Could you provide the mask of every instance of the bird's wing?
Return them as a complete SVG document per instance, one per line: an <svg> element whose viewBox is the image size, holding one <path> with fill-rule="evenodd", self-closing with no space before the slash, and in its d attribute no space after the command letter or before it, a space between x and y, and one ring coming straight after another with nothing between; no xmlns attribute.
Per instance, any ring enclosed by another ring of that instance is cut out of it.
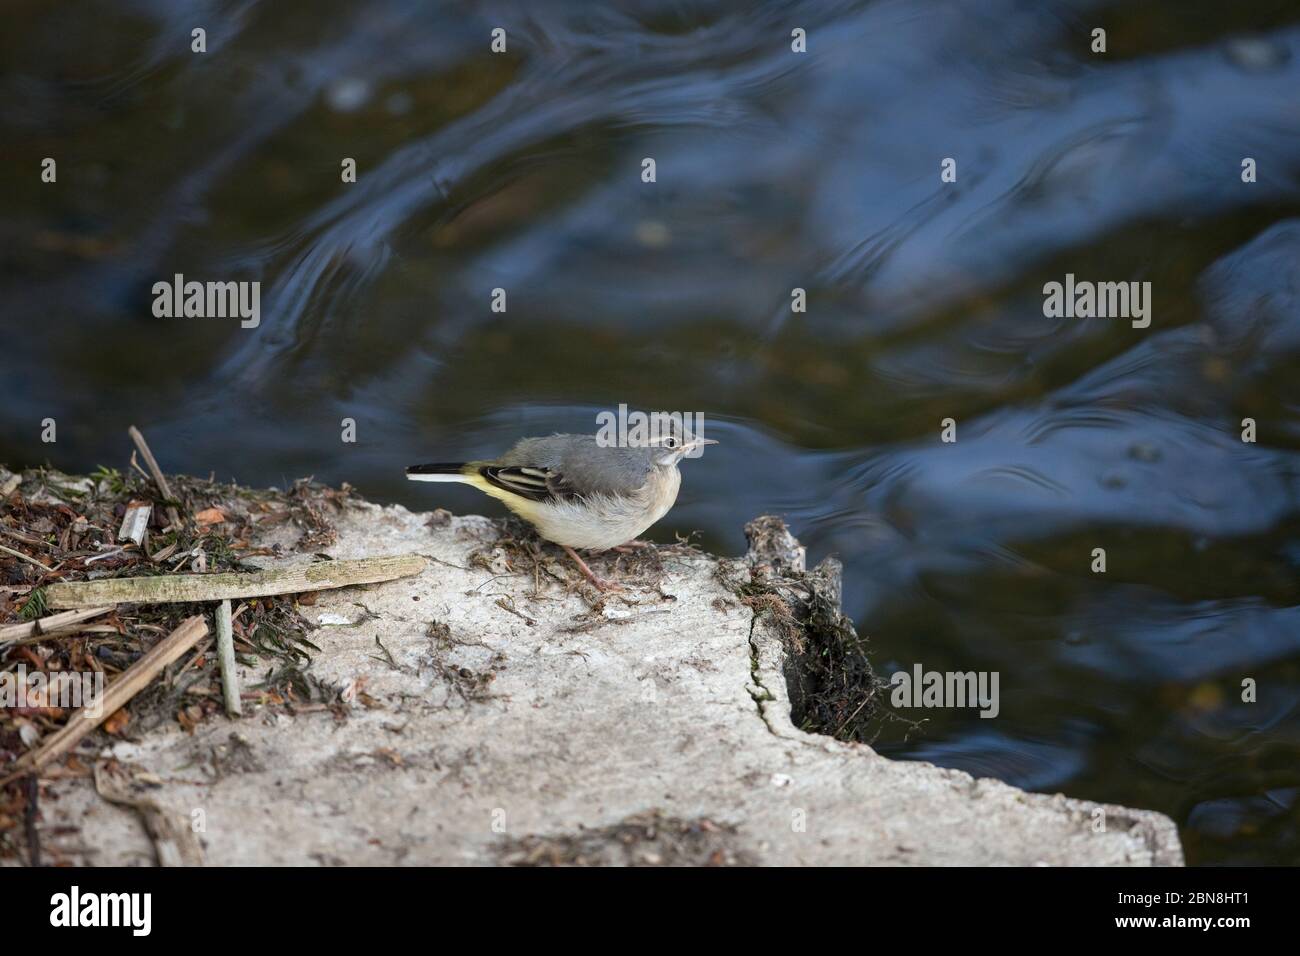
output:
<svg viewBox="0 0 1300 956"><path fill-rule="evenodd" d="M557 471L547 467L490 465L482 468L480 472L489 483L508 492L536 501L564 500L578 496L579 492Z"/></svg>
<svg viewBox="0 0 1300 956"><path fill-rule="evenodd" d="M508 492L536 501L556 501L596 495L627 495L644 485L647 475L648 457L633 450L598 446L593 439L586 436L557 435L546 439L524 439L499 460L483 467L479 473L491 484Z"/></svg>

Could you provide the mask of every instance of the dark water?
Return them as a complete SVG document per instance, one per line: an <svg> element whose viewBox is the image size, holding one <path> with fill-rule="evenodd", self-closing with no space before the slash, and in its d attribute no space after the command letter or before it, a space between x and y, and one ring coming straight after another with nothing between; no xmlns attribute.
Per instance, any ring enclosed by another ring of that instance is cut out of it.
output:
<svg viewBox="0 0 1300 956"><path fill-rule="evenodd" d="M593 429L596 411L618 405L705 413L719 446L687 466L680 504L653 536L698 528L706 547L737 554L747 518L783 512L816 559L834 552L846 562L846 608L874 642L878 667L999 671L1001 716L933 711L923 734L881 748L1036 789L1159 809L1178 820L1191 862L1298 862L1300 849L1300 5L1292 2L832 2L813 5L631 2L598 10L597 4L146 0L50 3L10 0L1 37L0 460L82 470L127 459L126 425L142 425L167 468L267 485L307 474L413 507L501 513L469 490L409 485L400 475L408 461L491 455L521 434ZM151 285L178 272L193 280L261 280L262 326L242 331L235 320L154 318ZM1069 273L1095 281L1151 281L1154 319L1146 330L1121 319L1045 319L1042 286ZM58 158L57 184L38 181L44 156ZM1088 51L1094 26L1108 30L1108 54ZM808 54L790 52L791 28L808 30ZM340 183L341 158L357 159L359 182ZM958 159L957 183L939 183L942 158ZM189 52L193 27L207 28L208 53ZM508 30L508 53L488 51L495 26ZM957 443L939 442L940 420L957 420ZM790 312L793 287L807 289L808 313ZM1258 443L1240 441L1242 418L1258 421ZM57 419L57 444L40 442L43 418ZM1241 158L1257 160L1258 182L1241 182ZM488 308L495 287L509 291L505 315ZM1089 571L1094 547L1107 549L1107 573ZM657 183L639 181L645 156L657 159ZM342 418L357 420L357 443L340 441ZM1242 679L1257 681L1258 702L1241 702Z"/></svg>

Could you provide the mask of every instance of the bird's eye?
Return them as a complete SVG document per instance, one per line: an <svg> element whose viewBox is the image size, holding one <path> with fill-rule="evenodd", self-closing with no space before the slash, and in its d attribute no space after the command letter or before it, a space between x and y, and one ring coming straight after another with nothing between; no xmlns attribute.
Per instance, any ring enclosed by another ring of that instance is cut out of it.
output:
<svg viewBox="0 0 1300 956"><path fill-rule="evenodd" d="M665 447L670 448L676 448L678 443L675 437L670 436L665 439L664 443Z"/></svg>

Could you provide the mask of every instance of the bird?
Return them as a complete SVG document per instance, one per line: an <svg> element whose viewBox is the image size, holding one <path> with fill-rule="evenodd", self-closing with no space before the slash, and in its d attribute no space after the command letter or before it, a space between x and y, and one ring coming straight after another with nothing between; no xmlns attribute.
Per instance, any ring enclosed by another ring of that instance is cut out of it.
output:
<svg viewBox="0 0 1300 956"><path fill-rule="evenodd" d="M637 537L666 515L677 500L681 479L678 463L685 457L717 441L696 436L676 421L642 442L612 445L593 435L565 434L524 438L495 460L411 465L405 470L408 480L465 483L503 502L510 510L531 524L541 537L562 547L586 578L601 591L622 589L593 572L575 549L600 551L637 542Z"/></svg>

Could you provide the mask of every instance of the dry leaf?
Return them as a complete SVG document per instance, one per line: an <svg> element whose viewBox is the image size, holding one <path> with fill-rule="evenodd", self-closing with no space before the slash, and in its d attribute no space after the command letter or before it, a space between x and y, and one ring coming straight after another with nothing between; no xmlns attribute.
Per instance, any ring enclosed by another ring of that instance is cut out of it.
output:
<svg viewBox="0 0 1300 956"><path fill-rule="evenodd" d="M177 712L176 719L182 728L187 733L192 733L197 725L198 721L190 712L191 708L186 708Z"/></svg>
<svg viewBox="0 0 1300 956"><path fill-rule="evenodd" d="M123 732L130 720L130 715L126 707L122 707L117 710L107 718L103 725L104 731L111 735L118 736Z"/></svg>
<svg viewBox="0 0 1300 956"><path fill-rule="evenodd" d="M226 516L219 508L211 507L194 515L197 526L204 527L226 522Z"/></svg>

